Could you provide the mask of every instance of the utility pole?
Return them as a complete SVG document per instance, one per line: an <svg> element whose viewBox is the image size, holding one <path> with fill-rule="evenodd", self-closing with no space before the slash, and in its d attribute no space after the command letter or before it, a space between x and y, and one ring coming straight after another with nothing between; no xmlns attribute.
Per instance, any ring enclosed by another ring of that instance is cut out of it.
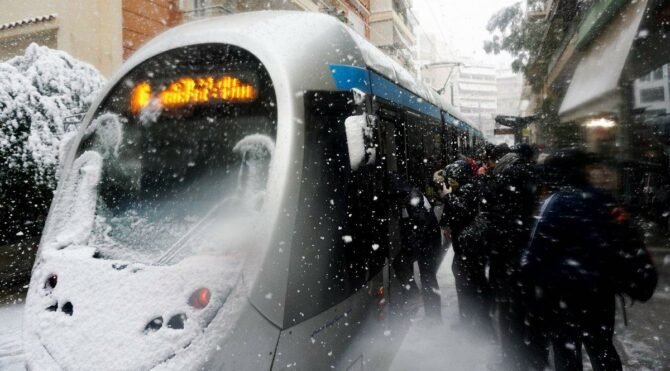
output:
<svg viewBox="0 0 670 371"><path fill-rule="evenodd" d="M442 95L446 89L452 76L455 68L465 65L461 62L451 61L442 61L440 62L436 62L427 64L422 66L421 69L425 69L431 67L451 67L450 71L441 88L434 90L440 95ZM451 104L454 105L453 90L453 85L451 85L451 91L450 89L451 97Z"/></svg>

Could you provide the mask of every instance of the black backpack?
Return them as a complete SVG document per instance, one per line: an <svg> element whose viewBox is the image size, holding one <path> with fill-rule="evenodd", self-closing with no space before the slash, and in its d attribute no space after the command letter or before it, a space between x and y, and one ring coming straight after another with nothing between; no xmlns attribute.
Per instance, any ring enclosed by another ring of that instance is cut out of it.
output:
<svg viewBox="0 0 670 371"><path fill-rule="evenodd" d="M620 208L612 207L615 201L605 194L593 189L583 189L556 193L545 203L529 245L522 253L522 270L526 272L530 281L561 290L582 290L586 292L598 288L609 287L613 292L627 295L634 300L643 302L649 300L653 294L657 283L657 274L639 231L632 224Z"/></svg>
<svg viewBox="0 0 670 371"><path fill-rule="evenodd" d="M619 208L613 208L612 213L618 236L617 246L618 250L611 274L613 281L618 292L627 295L634 300L644 302L651 298L655 290L658 279L657 272L653 264L652 258L645 245L641 235L628 219L624 211Z"/></svg>

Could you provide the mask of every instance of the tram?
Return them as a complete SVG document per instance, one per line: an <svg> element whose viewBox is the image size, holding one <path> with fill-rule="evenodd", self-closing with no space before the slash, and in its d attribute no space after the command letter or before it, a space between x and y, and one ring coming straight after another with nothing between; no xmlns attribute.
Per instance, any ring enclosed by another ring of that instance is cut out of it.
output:
<svg viewBox="0 0 670 371"><path fill-rule="evenodd" d="M418 187L429 188L433 171L482 142L481 133L449 112L439 96L415 80L407 71L336 19L322 14L268 11L232 15L187 23L161 34L137 51L109 81L84 118L76 136L64 143L59 183L40 244L27 297L24 335L29 369L164 369L249 370L386 369L408 326L398 325L401 290L390 264L399 250L398 217L388 191L388 176L401 175Z"/></svg>

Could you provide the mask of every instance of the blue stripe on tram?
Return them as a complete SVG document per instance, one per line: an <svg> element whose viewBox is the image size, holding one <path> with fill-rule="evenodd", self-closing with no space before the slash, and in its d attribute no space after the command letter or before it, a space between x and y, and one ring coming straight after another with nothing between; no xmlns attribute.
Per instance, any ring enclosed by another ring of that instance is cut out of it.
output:
<svg viewBox="0 0 670 371"><path fill-rule="evenodd" d="M336 86L338 90L349 90L356 88L364 92L369 94L371 91L369 80L369 71L365 68L346 65L336 65L332 64L329 67Z"/></svg>

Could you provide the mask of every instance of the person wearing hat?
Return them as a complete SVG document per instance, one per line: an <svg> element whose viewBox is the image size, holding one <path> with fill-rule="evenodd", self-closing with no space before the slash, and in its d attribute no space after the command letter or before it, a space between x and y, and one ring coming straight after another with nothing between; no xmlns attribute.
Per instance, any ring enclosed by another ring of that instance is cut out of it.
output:
<svg viewBox="0 0 670 371"><path fill-rule="evenodd" d="M396 202L401 215L400 231L402 247L400 252L394 259L393 265L395 273L405 288L405 301L410 301L409 297L419 289L413 279L413 263L417 261L421 285L421 295L423 300L426 319L432 322L441 322L441 300L437 278L437 271L446 253L441 243L440 228L429 199L416 187L414 187L402 176L394 173L389 180L389 190Z"/></svg>
<svg viewBox="0 0 670 371"><path fill-rule="evenodd" d="M464 160L458 160L448 165L444 170L435 173L434 180L437 185L444 207L440 223L450 229L454 256L452 264L452 270L454 275L458 301L460 325L469 329L478 328L488 321L488 314L490 303L485 273L485 263L482 264L481 256L478 252L465 250L462 245L461 233L472 221L478 210L478 191L471 165Z"/></svg>
<svg viewBox="0 0 670 371"><path fill-rule="evenodd" d="M487 201L484 210L475 221L483 226L483 241L478 243L487 247L489 270L489 282L495 302L504 367L511 370L542 369L546 362L546 341L527 324L533 319L528 317L524 297L524 287L520 285L519 272L519 264L521 252L526 246L533 221L533 215L538 203L539 178L533 158L533 151L530 146L520 145L498 159L495 167L487 176L489 177L486 192L484 196Z"/></svg>
<svg viewBox="0 0 670 371"><path fill-rule="evenodd" d="M545 176L550 178L550 194L544 202L531 234L529 243L522 253L520 264L521 276L525 285L533 288L529 293L533 301L533 312L543 320L543 326L552 344L556 370L582 370L581 348L585 347L594 370L622 370L622 364L612 341L614 330L616 294L627 295L632 299L644 302L652 296L657 282L657 274L639 231L610 194L590 185L586 170L590 158L580 149L570 148L555 152L547 158L544 164Z"/></svg>

